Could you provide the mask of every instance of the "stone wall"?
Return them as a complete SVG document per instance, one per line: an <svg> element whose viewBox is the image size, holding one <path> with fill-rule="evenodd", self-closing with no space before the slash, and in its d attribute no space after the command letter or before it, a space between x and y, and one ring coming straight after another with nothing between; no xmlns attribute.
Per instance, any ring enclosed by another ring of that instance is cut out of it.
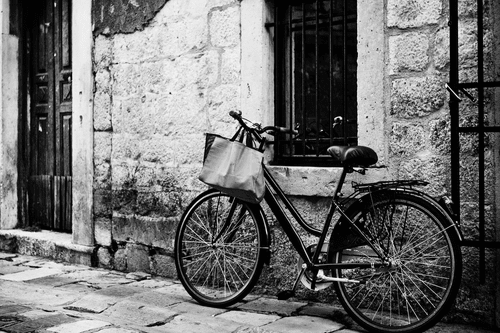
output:
<svg viewBox="0 0 500 333"><path fill-rule="evenodd" d="M97 28L104 33L96 33L94 51L95 91L94 98L94 163L95 167L94 196L95 235L100 265L121 270L139 270L167 276L175 275L172 264L173 238L178 220L189 201L205 187L196 179L201 166L205 131L223 133L232 131L233 125L227 115L230 110L239 108L240 56L240 2L235 0L205 0L189 2L174 0L166 3L147 23L134 25L143 28L135 30L129 27L111 28L116 20L102 20ZM110 10L108 4L94 11L94 21L98 20L97 12ZM142 1L137 10L141 14L147 1ZM148 2L155 5L158 1Z"/></svg>
<svg viewBox="0 0 500 333"><path fill-rule="evenodd" d="M205 132L232 133L235 125L227 115L231 109L245 109L251 90L242 74L247 71L242 42L242 8L251 0L130 1L125 11L129 15L144 18L127 26L120 16L108 20L105 15L112 15L111 3L94 0L95 42L93 56L95 76L94 111L94 204L95 236L100 266L129 271L139 270L172 277L175 273L171 254L176 226L184 208L195 195L205 188L197 179L201 164ZM369 52L382 52L385 59L363 76L360 88L372 76L383 89L383 93L382 106L360 111L359 122L369 128L360 128L360 142L369 142L373 137L380 138L375 143L383 161L389 168L382 177L419 178L432 183L424 189L434 196L448 195L451 187L450 170L450 124L447 92L443 84L448 81L449 59L448 0L388 0L378 20L383 23L383 43ZM464 281L456 307L449 318L491 323L494 317L495 289L493 263L488 268L488 281L483 286L477 282L477 251L466 248ZM310 168L275 168L276 177L286 185L285 189L299 207L304 209L306 220L317 224L326 214L327 200L322 192L306 193L298 188L296 180L309 179L322 186L335 179L337 172ZM271 265L265 268L258 287L259 292L273 294L278 290L290 288L296 276L290 270L298 261L277 223L270 218L273 239ZM461 75L473 75L475 36L471 25L474 19L473 1L461 1ZM466 140L464 144L464 185L469 189L475 186L471 180L476 172L477 144ZM464 222L469 237L477 225L476 210L471 201L463 200ZM333 301L331 293L314 294L300 288L299 297L312 300ZM363 53L372 39L369 33L357 41ZM487 148L492 157L499 141L491 140ZM489 196L487 211L494 213L494 196ZM359 60L368 61L376 56L372 54L359 54ZM272 111L258 110L262 119L268 120ZM272 68L263 83L272 87ZM489 235L494 238L495 228L490 218ZM492 174L495 161L491 160L487 173ZM464 193L465 199L474 197L475 192ZM495 254L490 250L488 259Z"/></svg>
<svg viewBox="0 0 500 333"><path fill-rule="evenodd" d="M443 84L448 81L449 61L448 1L434 0L389 0L387 8L387 26L389 58L387 71L390 82L390 104L387 124L390 128L389 157L391 167L398 172L399 178L421 178L432 183L425 189L435 196L450 195L451 186L450 143L450 120L447 93ZM454 311L449 315L450 319L469 321L494 325L496 289L495 250L486 250L486 283L479 282L479 250L463 246L464 262L463 282ZM462 134L460 138L460 176L462 225L466 239L478 240L478 135ZM477 81L477 12L476 1L459 1L459 52L460 82ZM486 239L494 242L496 228L494 214L496 198L494 194L495 182L491 181L495 176L495 151L499 150L498 137L489 137L485 142L486 166L485 170L486 216ZM492 1L485 1L485 64L486 80L492 80L495 66L492 45L493 21ZM477 105L465 99L460 106L460 126L473 126L477 124ZM486 105L487 123L492 123L495 105L491 96L494 92L486 91ZM477 96L477 91L471 90L472 95Z"/></svg>

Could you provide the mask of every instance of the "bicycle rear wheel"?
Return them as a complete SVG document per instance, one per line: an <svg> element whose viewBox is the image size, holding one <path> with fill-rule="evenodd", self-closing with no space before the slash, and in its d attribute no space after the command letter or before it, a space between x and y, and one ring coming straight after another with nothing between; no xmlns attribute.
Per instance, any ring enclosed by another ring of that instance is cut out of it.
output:
<svg viewBox="0 0 500 333"><path fill-rule="evenodd" d="M449 309L453 302L460 286L462 263L459 241L449 219L445 216L429 201L408 193L395 191L389 191L371 196L364 208L351 214L351 220L362 230L378 251L386 256L387 267L363 269L359 268L334 270L334 276L356 280L362 283L333 283L338 296L347 312L362 326L372 332L421 332L438 322ZM339 250L330 256L334 263L381 263L382 261L372 248L362 238L355 236L352 228L344 218L335 228L332 235L331 246L338 242L338 232L351 235L349 247Z"/></svg>
<svg viewBox="0 0 500 333"><path fill-rule="evenodd" d="M203 193L190 204L181 220L177 230L175 242L175 260L178 277L189 294L200 303L208 306L221 307L232 305L245 297L251 290L257 281L264 263L263 244L267 244L263 222L256 208L249 204L217 191L210 190Z"/></svg>

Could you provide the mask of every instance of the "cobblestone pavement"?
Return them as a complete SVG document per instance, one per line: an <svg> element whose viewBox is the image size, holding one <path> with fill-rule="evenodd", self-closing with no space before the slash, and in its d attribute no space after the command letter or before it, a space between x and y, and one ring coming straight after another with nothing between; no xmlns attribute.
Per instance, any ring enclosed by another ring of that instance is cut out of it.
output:
<svg viewBox="0 0 500 333"><path fill-rule="evenodd" d="M63 333L129 333L146 332L261 333L284 332L288 333L303 332L313 333L320 332L352 333L363 331L348 323L343 310L321 304L308 304L300 302L282 301L267 297L249 296L241 303L229 308L219 309L201 306L194 302L179 283L173 280L153 277L143 273L125 273L55 262L47 259L0 252L0 333L58 332ZM431 332L457 332L484 333L488 331L463 326L449 325L438 325Z"/></svg>

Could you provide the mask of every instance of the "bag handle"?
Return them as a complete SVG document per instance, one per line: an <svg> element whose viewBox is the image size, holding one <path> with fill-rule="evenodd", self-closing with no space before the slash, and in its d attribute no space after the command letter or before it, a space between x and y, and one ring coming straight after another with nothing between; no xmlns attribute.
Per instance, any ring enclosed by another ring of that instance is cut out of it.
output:
<svg viewBox="0 0 500 333"><path fill-rule="evenodd" d="M243 126L240 126L236 132L230 140L230 141L234 141L238 140L238 142L243 143L244 138L245 140L245 145L248 147L256 149L261 152L265 151L264 150L264 146L266 142L266 137L262 138L262 139L258 148L254 147L254 141L253 136L254 134L250 131L246 130Z"/></svg>
<svg viewBox="0 0 500 333"><path fill-rule="evenodd" d="M233 136L230 140L231 141L235 141L238 137L239 135L239 140L237 141L242 142L243 142L243 139L244 133L242 133L243 129L242 125L241 127L239 127L235 134Z"/></svg>

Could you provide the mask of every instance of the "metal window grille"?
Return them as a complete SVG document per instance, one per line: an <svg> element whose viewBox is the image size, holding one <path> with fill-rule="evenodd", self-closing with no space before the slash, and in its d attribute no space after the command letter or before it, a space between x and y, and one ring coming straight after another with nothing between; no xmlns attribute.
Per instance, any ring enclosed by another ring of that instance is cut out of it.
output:
<svg viewBox="0 0 500 333"><path fill-rule="evenodd" d="M461 246L479 248L479 278L482 284L486 282L486 273L487 249L500 249L500 241L492 239L490 232L496 219L486 207L488 201L495 200L490 190L494 185L494 176L488 173L498 156L498 149L495 145L500 141L500 111L499 107L500 85L499 76L491 69L499 65L499 59L486 52L485 39L498 40L498 30L492 30L490 25L498 17L499 13L493 15L493 8L499 8L483 0L473 0L476 4L476 12L471 16L476 18L475 28L471 32L477 36L477 43L471 47L475 48L474 56L475 60L469 64L470 68L462 68L460 61L464 51L460 46L464 37L459 27L461 22L464 18L459 16L459 9L462 1L450 1L449 9L450 13L450 85L452 94L450 99L451 153L451 166L452 198L455 204L459 221L461 215L465 215L463 220L477 221L476 234L469 229ZM467 156L467 142L474 142L476 154L473 158L478 160L475 163L477 175L468 184L464 175ZM471 217L461 213L464 201L477 205L477 220ZM477 193L477 199L465 198L467 193ZM469 103L467 97L474 99L473 104ZM460 100L459 91L464 99Z"/></svg>
<svg viewBox="0 0 500 333"><path fill-rule="evenodd" d="M276 1L274 22L268 25L274 27L275 63L275 125L296 128L300 134L283 136L276 138L274 163L290 165L324 165L330 160L326 151L331 145L357 145L357 26L356 1L339 0L317 1ZM335 118L340 116L343 120L340 125L335 125Z"/></svg>

